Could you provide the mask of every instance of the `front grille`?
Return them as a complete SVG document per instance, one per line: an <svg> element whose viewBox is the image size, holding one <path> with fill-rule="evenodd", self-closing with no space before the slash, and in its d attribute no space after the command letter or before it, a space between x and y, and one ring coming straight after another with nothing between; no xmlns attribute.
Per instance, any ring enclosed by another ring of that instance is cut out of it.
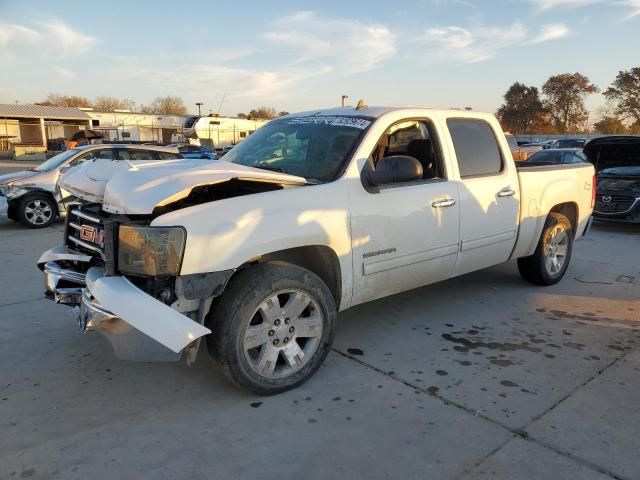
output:
<svg viewBox="0 0 640 480"><path fill-rule="evenodd" d="M65 229L65 243L71 249L89 255L95 259L97 264L104 265L109 275L114 273L114 233L116 229L116 222L110 220L108 216L102 212L100 204L86 204L72 207L68 211Z"/></svg>
<svg viewBox="0 0 640 480"><path fill-rule="evenodd" d="M599 213L610 214L614 214L625 213L632 208L636 201L634 197L615 195L597 194L596 200L595 211Z"/></svg>

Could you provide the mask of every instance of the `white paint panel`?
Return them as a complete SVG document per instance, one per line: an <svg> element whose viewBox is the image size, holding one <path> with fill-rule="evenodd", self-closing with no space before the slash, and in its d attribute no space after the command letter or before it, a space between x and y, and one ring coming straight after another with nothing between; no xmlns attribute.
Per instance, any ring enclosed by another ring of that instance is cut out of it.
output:
<svg viewBox="0 0 640 480"><path fill-rule="evenodd" d="M91 285L90 291L100 305L148 336L177 353L184 349L187 345L202 336L212 331L151 297L132 284L124 277L114 276L97 278Z"/></svg>

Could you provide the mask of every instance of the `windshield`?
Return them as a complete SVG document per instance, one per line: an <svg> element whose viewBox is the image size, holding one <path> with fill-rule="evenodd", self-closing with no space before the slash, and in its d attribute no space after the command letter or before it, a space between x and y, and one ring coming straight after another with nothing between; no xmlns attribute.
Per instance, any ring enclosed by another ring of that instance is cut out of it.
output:
<svg viewBox="0 0 640 480"><path fill-rule="evenodd" d="M71 149L54 156L47 160L34 169L34 171L41 172L45 172L50 171L58 167L67 160L81 151L77 149Z"/></svg>
<svg viewBox="0 0 640 480"><path fill-rule="evenodd" d="M289 117L275 120L260 128L226 154L224 160L232 163L290 174L306 178L307 180L325 182L334 180L341 172L347 160L372 122L371 118L350 116L327 116L316 115L304 117Z"/></svg>

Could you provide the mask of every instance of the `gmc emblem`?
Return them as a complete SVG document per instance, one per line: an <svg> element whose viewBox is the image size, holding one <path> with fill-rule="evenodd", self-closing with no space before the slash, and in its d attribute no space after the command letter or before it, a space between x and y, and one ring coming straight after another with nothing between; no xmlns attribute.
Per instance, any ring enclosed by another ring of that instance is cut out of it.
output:
<svg viewBox="0 0 640 480"><path fill-rule="evenodd" d="M81 240L85 240L102 246L103 240L104 235L102 231L94 227L86 225L82 225L80 229L79 235Z"/></svg>

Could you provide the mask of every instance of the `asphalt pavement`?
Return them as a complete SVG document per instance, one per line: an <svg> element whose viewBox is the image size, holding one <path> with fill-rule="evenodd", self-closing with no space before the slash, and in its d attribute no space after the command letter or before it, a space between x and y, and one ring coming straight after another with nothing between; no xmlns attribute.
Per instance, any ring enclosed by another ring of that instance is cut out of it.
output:
<svg viewBox="0 0 640 480"><path fill-rule="evenodd" d="M253 396L231 386L203 352L192 368L181 363L149 364L118 361L103 338L93 334L80 334L67 308L43 299L43 278L34 265L41 251L61 243L62 223L35 232L3 219L0 223L0 479L162 479L166 478L273 479L625 479L640 478L640 388L640 227L595 225L589 236L576 244L570 269L561 284L543 289L521 281L514 262L353 308L339 315L335 346L325 364L310 381L296 390L272 397Z"/></svg>

